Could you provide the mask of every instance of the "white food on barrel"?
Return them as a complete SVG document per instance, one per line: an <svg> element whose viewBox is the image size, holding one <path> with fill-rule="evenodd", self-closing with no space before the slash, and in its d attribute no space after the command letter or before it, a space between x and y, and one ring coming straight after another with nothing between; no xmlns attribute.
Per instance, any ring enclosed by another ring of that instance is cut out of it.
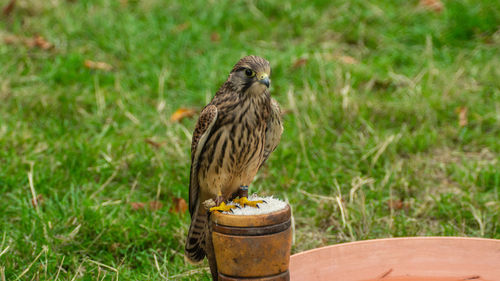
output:
<svg viewBox="0 0 500 281"><path fill-rule="evenodd" d="M251 201L259 200L263 200L265 202L257 204L259 208L248 206L241 208L233 208L231 212L223 212L227 214L242 215L254 215L265 214L275 212L283 209L286 207L287 203L281 200L271 197L273 196L263 197L258 196L255 194L253 194L247 198ZM228 205L235 205L240 206L232 202L228 202Z"/></svg>

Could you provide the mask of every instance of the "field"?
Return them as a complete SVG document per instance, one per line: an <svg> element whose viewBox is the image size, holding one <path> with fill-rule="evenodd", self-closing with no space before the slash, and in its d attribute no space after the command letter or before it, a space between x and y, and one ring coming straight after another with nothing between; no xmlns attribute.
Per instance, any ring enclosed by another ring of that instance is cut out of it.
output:
<svg viewBox="0 0 500 281"><path fill-rule="evenodd" d="M365 1L361 0L311 1L203 1L121 0L41 1L18 0L11 6L1 0L0 27L0 280L209 280L207 262L197 267L184 263L183 246L190 220L188 212L183 212L182 199L187 200L191 134L197 117L170 120L180 107L198 112L211 98L238 59L251 53L267 58L272 66L271 94L282 104L285 130L280 144L249 190L287 200L293 207L295 235L294 253L321 246L364 239L407 236L468 236L500 239L500 1L424 1Z"/></svg>

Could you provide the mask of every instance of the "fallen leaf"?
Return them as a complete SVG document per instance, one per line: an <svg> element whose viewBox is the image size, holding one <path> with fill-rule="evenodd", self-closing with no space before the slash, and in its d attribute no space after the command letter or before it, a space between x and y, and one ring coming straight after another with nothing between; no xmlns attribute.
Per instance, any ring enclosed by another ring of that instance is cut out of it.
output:
<svg viewBox="0 0 500 281"><path fill-rule="evenodd" d="M40 35L36 35L30 38L28 37L24 37L12 35L8 35L3 38L5 44L23 44L27 47L30 48L34 48L36 47L41 49L46 50L53 48L53 45Z"/></svg>
<svg viewBox="0 0 500 281"><path fill-rule="evenodd" d="M440 12L442 11L444 7L443 3L439 0L420 0L420 6L421 6L429 10L436 12Z"/></svg>
<svg viewBox="0 0 500 281"><path fill-rule="evenodd" d="M456 109L456 113L458 114L458 122L460 127L465 127L468 123L468 119L467 115L468 109L467 107L460 107Z"/></svg>
<svg viewBox="0 0 500 281"><path fill-rule="evenodd" d="M211 36L210 38L212 42L219 42L221 37L217 32L213 32L212 31Z"/></svg>
<svg viewBox="0 0 500 281"><path fill-rule="evenodd" d="M297 60L296 60L293 65L292 68L295 69L305 66L307 64L308 60L307 58L301 58Z"/></svg>
<svg viewBox="0 0 500 281"><path fill-rule="evenodd" d="M31 203L34 208L37 208L43 204L44 200L43 196L41 195L43 194L38 194L36 197L31 200Z"/></svg>
<svg viewBox="0 0 500 281"><path fill-rule="evenodd" d="M120 248L121 244L117 242L114 242L116 243L112 243L109 247L109 249L111 252L115 252Z"/></svg>
<svg viewBox="0 0 500 281"><path fill-rule="evenodd" d="M186 22L181 24L180 24L175 27L175 31L180 32L184 31L185 30L190 27L191 23L190 25L190 22Z"/></svg>
<svg viewBox="0 0 500 281"><path fill-rule="evenodd" d="M411 205L407 202L403 202L402 200L396 199L398 200L389 200L388 199L387 204L389 208L389 209L396 210L400 210L404 209L405 210L409 210L410 206Z"/></svg>
<svg viewBox="0 0 500 281"><path fill-rule="evenodd" d="M144 209L145 205L145 203L141 202L131 202L130 205L131 206L133 210L137 210Z"/></svg>
<svg viewBox="0 0 500 281"><path fill-rule="evenodd" d="M150 201L149 204L150 209L154 211L161 209L163 207L163 203L162 203L158 201Z"/></svg>
<svg viewBox="0 0 500 281"><path fill-rule="evenodd" d="M11 0L2 10L2 14L5 16L9 16L11 14L15 7L16 1L17 0Z"/></svg>
<svg viewBox="0 0 500 281"><path fill-rule="evenodd" d="M45 50L51 49L53 46L53 45L42 37L42 36L37 35L32 38L31 43L34 47L37 47L42 49Z"/></svg>
<svg viewBox="0 0 500 281"><path fill-rule="evenodd" d="M152 140L152 139L147 138L146 137L145 142L149 144L155 148L159 148L166 143L164 142L160 143Z"/></svg>
<svg viewBox="0 0 500 281"><path fill-rule="evenodd" d="M344 55L343 55L339 57L339 60L346 64L358 64L359 62L354 58L350 56Z"/></svg>
<svg viewBox="0 0 500 281"><path fill-rule="evenodd" d="M173 205L170 209L170 212L173 213L181 213L181 214L187 211L188 207L187 203L186 202L183 198L179 198L175 197L174 199L173 197Z"/></svg>
<svg viewBox="0 0 500 281"><path fill-rule="evenodd" d="M104 62L94 61L89 60L85 60L84 65L86 68L100 70L108 71L112 70L113 67L109 64Z"/></svg>
<svg viewBox="0 0 500 281"><path fill-rule="evenodd" d="M387 204L390 210L391 209L399 210L403 208L403 202L400 200L389 200L388 199Z"/></svg>
<svg viewBox="0 0 500 281"><path fill-rule="evenodd" d="M195 110L191 108L179 108L172 114L170 120L173 122L180 122L182 119L187 118L193 117L196 113L196 110Z"/></svg>

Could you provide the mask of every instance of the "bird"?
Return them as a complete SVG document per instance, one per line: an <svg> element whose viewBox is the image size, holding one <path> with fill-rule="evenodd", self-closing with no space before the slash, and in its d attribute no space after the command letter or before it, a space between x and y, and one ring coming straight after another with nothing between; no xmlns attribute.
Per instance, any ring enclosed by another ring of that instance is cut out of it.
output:
<svg viewBox="0 0 500 281"><path fill-rule="evenodd" d="M189 210L191 217L191 221L185 245L185 259L191 263L200 263L207 254L208 217L211 212L220 211L228 211L236 206L226 204L227 200L232 200L242 206L248 205L256 207L261 201L248 201L248 188L260 168L279 144L283 130L280 107L277 101L269 95L271 67L267 60L258 56L250 55L242 58L234 65L227 79L218 90L211 101L202 110L196 123L192 138L191 151L191 162L189 192ZM216 205L207 211L203 204L207 200L213 199Z"/></svg>

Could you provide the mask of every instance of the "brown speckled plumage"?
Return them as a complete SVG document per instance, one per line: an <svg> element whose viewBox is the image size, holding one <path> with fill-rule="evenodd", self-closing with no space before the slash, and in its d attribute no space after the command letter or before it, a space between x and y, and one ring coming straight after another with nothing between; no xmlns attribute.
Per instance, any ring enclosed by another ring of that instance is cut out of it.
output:
<svg viewBox="0 0 500 281"><path fill-rule="evenodd" d="M191 223L185 247L186 258L192 262L202 261L205 255L205 249L207 226L207 213L201 204L206 200L216 198L218 191L222 194L223 199L227 200L235 194L240 186L250 185L258 170L278 144L283 130L278 103L270 97L269 84L270 67L268 61L256 56L248 56L241 59L233 68L227 80L218 91L210 103L202 110L193 134L191 153L191 159L189 208L191 216Z"/></svg>

